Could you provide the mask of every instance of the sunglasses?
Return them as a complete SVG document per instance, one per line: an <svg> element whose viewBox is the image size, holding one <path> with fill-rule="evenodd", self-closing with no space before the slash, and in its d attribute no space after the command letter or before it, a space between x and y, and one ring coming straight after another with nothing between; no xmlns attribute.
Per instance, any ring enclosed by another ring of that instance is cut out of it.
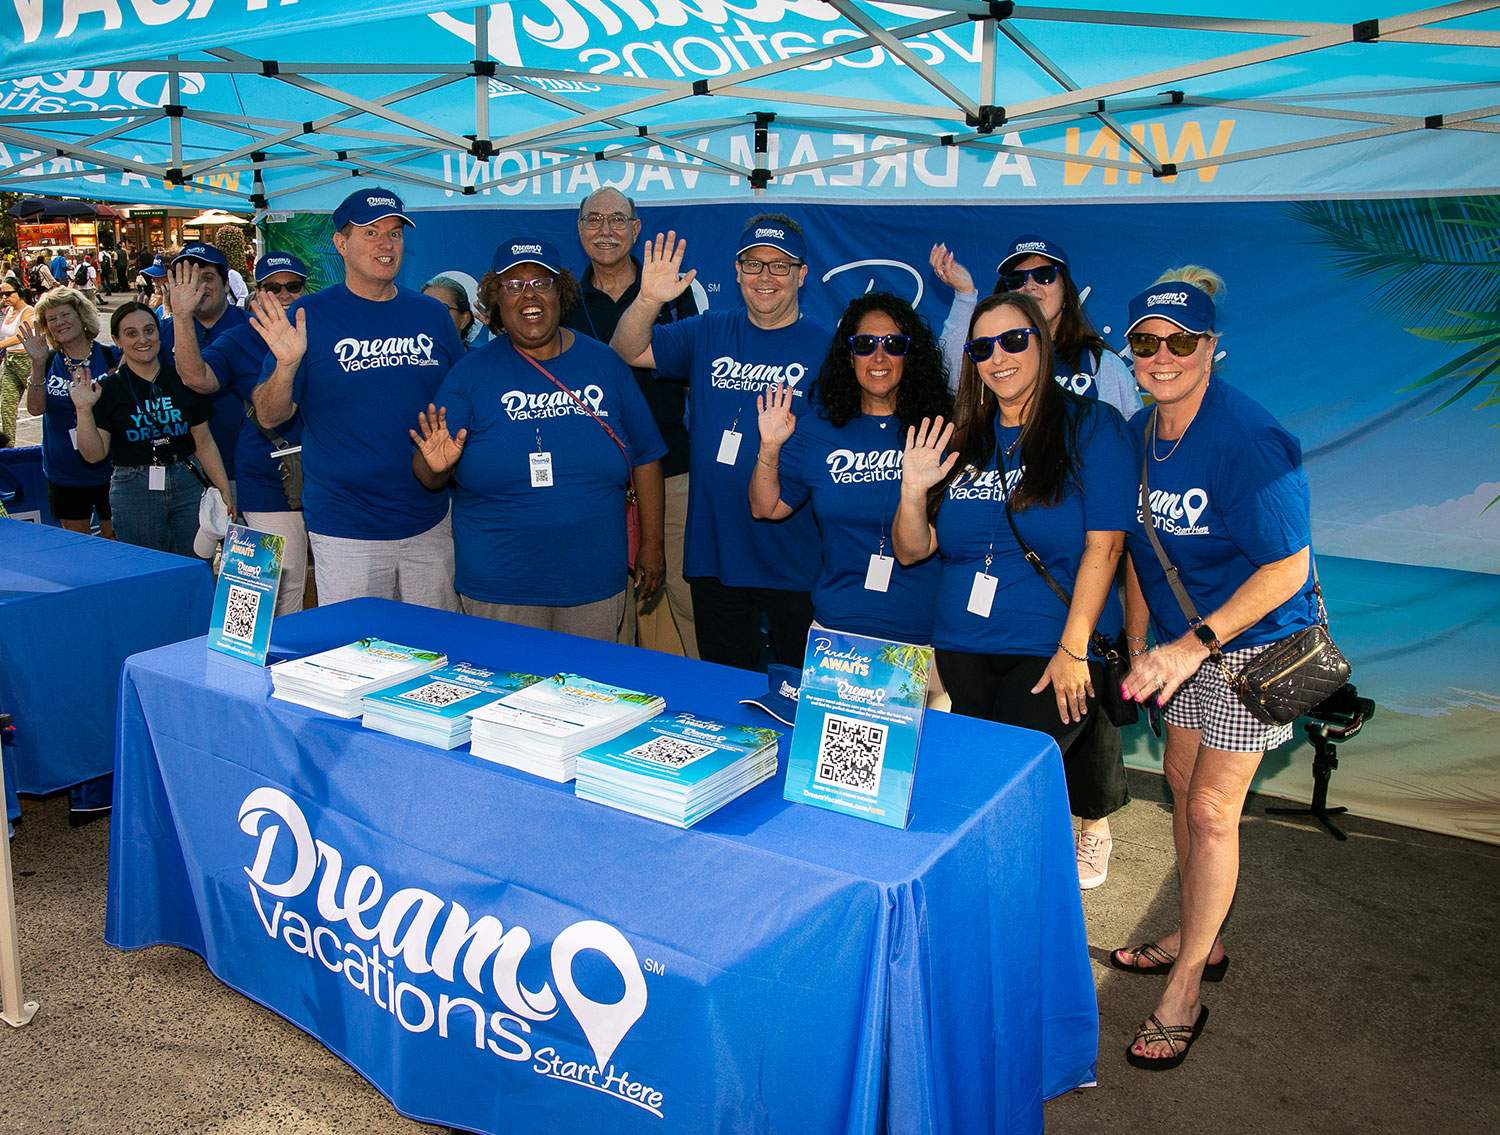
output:
<svg viewBox="0 0 1500 1135"><path fill-rule="evenodd" d="M524 280L514 279L500 280L501 287L506 294L516 296L529 289L537 293L547 293L552 291L556 282L555 277L550 276Z"/></svg>
<svg viewBox="0 0 1500 1135"><path fill-rule="evenodd" d="M14 290L8 290L0 289L0 297L16 296L18 292Z"/></svg>
<svg viewBox="0 0 1500 1135"><path fill-rule="evenodd" d="M872 355L883 346L886 354L892 357L902 357L907 353L911 340L911 336L900 333L892 333L887 335L857 334L848 336L846 341L853 355L864 357Z"/></svg>
<svg viewBox="0 0 1500 1135"><path fill-rule="evenodd" d="M1049 286L1057 280L1060 270L1057 265L1050 264L1027 269L1014 269L1001 272L999 279L1006 291L1019 291L1029 278L1042 286Z"/></svg>
<svg viewBox="0 0 1500 1135"><path fill-rule="evenodd" d="M964 350L968 357L976 364L990 359L997 343L1006 354L1017 355L1025 352L1031 337L1039 334L1038 329L1031 327L1011 329L996 336L977 337L964 343Z"/></svg>
<svg viewBox="0 0 1500 1135"><path fill-rule="evenodd" d="M298 280L285 283L263 283L258 286L273 295L279 295L284 291L292 295L296 295L302 293L305 287L305 281Z"/></svg>
<svg viewBox="0 0 1500 1135"><path fill-rule="evenodd" d="M1190 357L1197 349L1205 334L1182 331L1165 336L1141 332L1129 332L1126 337L1132 353L1138 358L1147 359L1155 356L1164 341L1172 355L1182 358Z"/></svg>

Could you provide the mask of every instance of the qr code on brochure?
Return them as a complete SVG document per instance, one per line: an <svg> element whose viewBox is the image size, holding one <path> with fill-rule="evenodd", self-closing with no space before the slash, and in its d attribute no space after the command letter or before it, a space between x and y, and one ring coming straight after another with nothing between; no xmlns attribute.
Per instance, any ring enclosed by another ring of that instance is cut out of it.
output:
<svg viewBox="0 0 1500 1135"><path fill-rule="evenodd" d="M624 755L638 758L675 769L683 767L713 752L713 747L664 736L659 736L628 751Z"/></svg>
<svg viewBox="0 0 1500 1135"><path fill-rule="evenodd" d="M223 637L248 644L253 640L258 618L258 612L261 596L259 591L235 585L229 585L223 625Z"/></svg>
<svg viewBox="0 0 1500 1135"><path fill-rule="evenodd" d="M436 708L445 708L474 694L474 690L440 681L435 681L402 694L401 698Z"/></svg>
<svg viewBox="0 0 1500 1135"><path fill-rule="evenodd" d="M815 779L822 784L851 790L870 795L878 795L886 750L888 729L885 725L829 714L824 720L818 750Z"/></svg>

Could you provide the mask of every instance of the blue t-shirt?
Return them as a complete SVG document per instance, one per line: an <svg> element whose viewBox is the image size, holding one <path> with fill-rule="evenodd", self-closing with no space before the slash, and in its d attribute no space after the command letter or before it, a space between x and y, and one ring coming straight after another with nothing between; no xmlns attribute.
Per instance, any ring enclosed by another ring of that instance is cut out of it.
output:
<svg viewBox="0 0 1500 1135"><path fill-rule="evenodd" d="M935 524L942 569L933 641L939 648L974 653L1050 657L1056 652L1069 611L1025 559L1005 518L1004 499L1025 472L1020 462L1020 427L1000 427L996 418L996 452L984 472L964 471L949 485ZM1077 480L1071 479L1060 502L1047 508L1034 504L1013 514L1021 535L1064 589L1072 593L1088 531L1127 531L1138 492L1131 465L1133 456L1120 416L1106 403L1076 397L1067 399L1068 414L1077 418ZM981 617L967 610L976 572L984 571L984 558L993 546L993 561L987 573L998 580L989 617ZM1096 628L1111 639L1119 634L1123 613L1112 587Z"/></svg>
<svg viewBox="0 0 1500 1135"><path fill-rule="evenodd" d="M287 314L294 322L298 311L305 311L308 348L293 380L292 398L301 411L303 423L304 514L310 533L361 540L406 539L430 530L442 520L450 506L447 491L429 492L414 478L409 433L464 349L446 307L437 300L402 287L391 300L375 301L359 298L341 284L297 300ZM262 372L262 382L275 370L275 358L268 353Z"/></svg>
<svg viewBox="0 0 1500 1135"><path fill-rule="evenodd" d="M937 556L907 568L894 562L886 592L865 589L871 555L893 556L891 526L899 501L905 431L897 417L859 415L837 428L816 408L798 419L796 431L784 446L780 461L780 500L795 508L808 501L821 537L821 568L812 592L815 619L831 629L919 644L930 643L940 564Z"/></svg>
<svg viewBox="0 0 1500 1135"><path fill-rule="evenodd" d="M242 408L239 418L239 431L234 443L235 493L236 503L241 512L286 512L289 508L281 479L279 462L270 456L274 447L245 415ZM221 391L228 391L243 406L248 403L261 376L270 348L247 321L219 337L201 353L220 383ZM290 420L275 427L275 433L292 445L301 444L301 415L299 410Z"/></svg>
<svg viewBox="0 0 1500 1135"><path fill-rule="evenodd" d="M829 346L831 332L805 318L787 327L769 331L753 326L744 308L730 312L715 311L653 328L652 347L659 377L689 381L691 473L684 576L716 578L727 586L807 591L816 579L819 561L818 538L811 514L804 509L781 521L757 521L750 516L748 490L759 447L756 396L782 382L794 387L793 411L800 416L806 409L807 395ZM733 466L718 462L723 432L732 428L742 436Z"/></svg>
<svg viewBox="0 0 1500 1135"><path fill-rule="evenodd" d="M215 394L206 396L210 401L213 411L208 425L220 453L227 477L231 480L237 479L236 448L240 427L244 419L243 395L222 384ZM200 352L204 352L220 337L239 327L248 327L248 316L243 309L230 304L211 328L196 323L197 342ZM177 321L174 317L160 325L161 354L175 363L175 330Z"/></svg>
<svg viewBox="0 0 1500 1135"><path fill-rule="evenodd" d="M1217 609L1260 567L1310 547L1310 501L1299 442L1261 406L1220 378L1213 378L1189 427L1174 443L1158 439L1154 449L1163 459L1150 461L1148 480L1157 536L1202 617ZM1127 545L1161 642L1171 641L1187 632L1187 619L1176 602L1145 531L1140 509L1127 535ZM1275 642L1318 621L1311 570L1300 591L1225 645L1236 649ZM1134 481L1138 485L1149 409L1134 416L1128 428L1134 448Z"/></svg>
<svg viewBox="0 0 1500 1135"><path fill-rule="evenodd" d="M45 480L55 485L69 487L89 487L109 483L113 465L107 457L97 464L84 460L73 444L71 431L77 426L76 410L70 396L71 376L61 351L52 351L45 375L45 404L42 433L42 463ZM118 352L94 342L90 354L90 373L97 381L118 363Z"/></svg>
<svg viewBox="0 0 1500 1135"><path fill-rule="evenodd" d="M469 598L492 603L569 607L608 598L625 588L627 555L624 513L629 470L618 446L591 415L520 355L505 335L467 354L450 371L435 399L446 410L449 432L469 431L454 477L456 487L453 524L457 592ZM630 467L659 460L667 450L633 374L611 349L586 336L567 333L573 341L562 354L541 364L610 426L630 453ZM532 487L532 454L551 453L551 487Z"/></svg>

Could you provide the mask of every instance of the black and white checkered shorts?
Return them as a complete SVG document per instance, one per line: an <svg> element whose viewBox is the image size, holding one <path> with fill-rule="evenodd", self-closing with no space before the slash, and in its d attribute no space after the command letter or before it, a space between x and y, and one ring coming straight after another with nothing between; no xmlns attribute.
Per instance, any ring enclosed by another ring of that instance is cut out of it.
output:
<svg viewBox="0 0 1500 1135"><path fill-rule="evenodd" d="M1293 734L1293 723L1277 726L1264 724L1253 716L1226 682L1223 672L1212 659L1206 659L1195 674L1181 686L1164 708L1163 715L1168 723L1179 728L1202 731L1201 744L1216 749L1233 752L1263 752L1285 743ZM1223 652L1225 661L1232 672L1237 672L1256 656L1274 644L1267 644Z"/></svg>

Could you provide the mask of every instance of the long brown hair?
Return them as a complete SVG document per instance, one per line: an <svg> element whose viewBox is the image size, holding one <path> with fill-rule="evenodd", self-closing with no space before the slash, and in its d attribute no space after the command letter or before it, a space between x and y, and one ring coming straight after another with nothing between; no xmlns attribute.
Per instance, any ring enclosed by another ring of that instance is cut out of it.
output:
<svg viewBox="0 0 1500 1135"><path fill-rule="evenodd" d="M1036 331L1038 372L1033 395L1027 407L1020 440L1020 456L1025 472L1010 496L1012 510L1022 511L1031 504L1054 505L1066 494L1068 480L1077 476L1077 431L1081 413L1068 414L1068 403L1088 401L1068 394L1052 379L1052 340L1039 305L1029 295L1013 292L990 295L977 304L967 331L970 339L981 316L1005 306L1016 308ZM975 365L965 352L954 410L955 430L952 443L959 456L951 473L929 494L928 515L934 518L951 482L965 469L986 470L996 450L995 423L998 412L997 396L982 382Z"/></svg>

